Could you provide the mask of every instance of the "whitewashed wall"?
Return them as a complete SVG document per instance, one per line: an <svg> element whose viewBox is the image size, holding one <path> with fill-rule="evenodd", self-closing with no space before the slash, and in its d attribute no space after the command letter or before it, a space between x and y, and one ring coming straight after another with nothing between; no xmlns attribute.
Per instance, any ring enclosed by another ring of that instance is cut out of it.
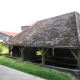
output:
<svg viewBox="0 0 80 80"><path fill-rule="evenodd" d="M0 33L0 40L3 40L5 36L6 37L10 37L9 38L11 37L2 33Z"/></svg>

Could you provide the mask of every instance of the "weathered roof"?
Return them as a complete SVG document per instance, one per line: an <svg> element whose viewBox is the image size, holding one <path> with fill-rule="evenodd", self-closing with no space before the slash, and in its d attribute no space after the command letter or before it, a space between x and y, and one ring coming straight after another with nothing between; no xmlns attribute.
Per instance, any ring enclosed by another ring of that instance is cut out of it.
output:
<svg viewBox="0 0 80 80"><path fill-rule="evenodd" d="M38 47L38 46L42 47L43 46L78 46L80 42L80 14L79 14L76 12L72 12L70 13L64 14L59 16L46 19L39 21L38 21L19 34L13 38L9 40L6 44L11 45L23 45L30 46L34 46Z"/></svg>
<svg viewBox="0 0 80 80"><path fill-rule="evenodd" d="M6 35L11 36L13 37L17 35L18 33L13 32L1 31L0 32Z"/></svg>

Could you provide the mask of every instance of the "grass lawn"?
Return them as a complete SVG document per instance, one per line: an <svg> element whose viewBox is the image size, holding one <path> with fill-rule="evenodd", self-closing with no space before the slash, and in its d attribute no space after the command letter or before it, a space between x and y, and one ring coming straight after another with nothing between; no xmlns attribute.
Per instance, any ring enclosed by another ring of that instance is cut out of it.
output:
<svg viewBox="0 0 80 80"><path fill-rule="evenodd" d="M21 62L21 59L14 60L12 59L6 58L1 56L0 59L0 64L6 66L19 70L24 72L27 73L37 76L42 77L40 78L44 78L48 80L71 80L68 76L59 72L52 71L51 69L45 68L35 65L31 64L33 63L27 62Z"/></svg>
<svg viewBox="0 0 80 80"><path fill-rule="evenodd" d="M8 47L3 46L2 49L1 55L2 54L8 54Z"/></svg>

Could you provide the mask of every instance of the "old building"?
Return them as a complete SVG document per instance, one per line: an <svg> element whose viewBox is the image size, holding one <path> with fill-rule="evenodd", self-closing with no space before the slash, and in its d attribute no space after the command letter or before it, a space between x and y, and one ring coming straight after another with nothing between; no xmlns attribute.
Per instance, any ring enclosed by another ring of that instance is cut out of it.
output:
<svg viewBox="0 0 80 80"><path fill-rule="evenodd" d="M5 43L7 41L12 37L16 36L18 33L12 32L0 31L0 40L4 41Z"/></svg>
<svg viewBox="0 0 80 80"><path fill-rule="evenodd" d="M26 25L28 26L21 26L21 31L23 31L27 29L29 27L35 23L37 22L33 22L28 24Z"/></svg>
<svg viewBox="0 0 80 80"><path fill-rule="evenodd" d="M62 67L64 66L68 67L72 66L72 68L78 68L76 69L80 70L80 14L76 12L72 12L70 13L69 13L55 17L49 18L44 20L38 21L25 30L23 31L12 39L11 39L5 44L12 46L18 46L20 50L22 59L24 60L25 56L24 55L24 51L26 47L34 47L38 48L39 51L41 51L42 55L41 61L42 59L42 64L45 64L48 60L48 62L54 64L52 65L56 66L58 65ZM53 55L52 50L54 47L54 53Z"/></svg>
<svg viewBox="0 0 80 80"><path fill-rule="evenodd" d="M21 31L24 31L25 29L29 27L30 26L21 26Z"/></svg>

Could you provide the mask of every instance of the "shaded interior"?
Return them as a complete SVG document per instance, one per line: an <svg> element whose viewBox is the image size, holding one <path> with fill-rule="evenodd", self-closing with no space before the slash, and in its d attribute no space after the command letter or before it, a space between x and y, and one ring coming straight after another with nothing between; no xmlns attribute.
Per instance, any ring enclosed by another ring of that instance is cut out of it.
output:
<svg viewBox="0 0 80 80"><path fill-rule="evenodd" d="M59 48L49 48L45 55L45 64L48 65L61 67L74 69L77 68L77 61L75 57L70 50L70 49ZM40 53L39 50L37 47L26 47L23 52L24 54L24 61L27 61L28 60L32 62L41 64L42 62L42 55L40 54L38 56L37 51ZM12 51L12 56L15 57L21 57L21 53L19 47L20 46L13 46ZM72 50L77 57L78 57L78 50L76 49L71 49ZM45 52L46 50L48 48L45 48ZM39 49L42 50L42 48Z"/></svg>

